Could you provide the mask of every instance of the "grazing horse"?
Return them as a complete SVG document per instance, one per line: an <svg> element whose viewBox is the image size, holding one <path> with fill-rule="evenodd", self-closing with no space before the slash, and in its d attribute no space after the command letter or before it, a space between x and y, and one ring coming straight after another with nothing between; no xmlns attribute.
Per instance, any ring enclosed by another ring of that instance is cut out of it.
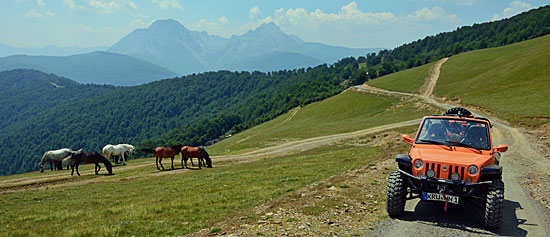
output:
<svg viewBox="0 0 550 237"><path fill-rule="evenodd" d="M168 147L158 147L154 150L150 149L143 149L141 150L142 152L155 153L157 169L160 170L159 166L159 162L162 169L164 171L164 167L161 162L162 162L162 158L171 158L171 168L174 169L174 167L173 163L175 155L176 155L180 152L183 145L179 144L174 146Z"/></svg>
<svg viewBox="0 0 550 237"><path fill-rule="evenodd" d="M124 157L125 152L131 152L129 153L134 154L135 147L129 144L123 144L113 145L109 144L104 147L102 151L104 155L108 160L112 156L116 156L120 155L124 166L125 165L126 165Z"/></svg>
<svg viewBox="0 0 550 237"><path fill-rule="evenodd" d="M44 164L49 161L51 166L51 162L55 163L58 170L61 170L62 168L61 166L62 160L71 155L75 153L75 152L68 148L62 148L62 149L46 151L43 156L39 165L40 172L44 172ZM53 167L50 168L53 170Z"/></svg>
<svg viewBox="0 0 550 237"><path fill-rule="evenodd" d="M185 162L185 166L187 169L187 160L189 159L191 160L191 164L194 166L192 159L193 158L197 158L198 160L198 164L200 170L201 168L201 162L203 163L205 167L213 168L212 167L212 163L208 153L207 153L205 149L197 147L196 147L185 146L181 148L182 164L182 168L184 168L184 160ZM206 159L206 164L205 162Z"/></svg>
<svg viewBox="0 0 550 237"><path fill-rule="evenodd" d="M84 152L80 151L71 155L70 157L73 163L72 167L71 176L73 175L75 166L78 176L80 176L78 169L78 168L81 162L90 163L94 163L95 165L95 174L97 175L101 167L98 162L102 162L105 166L109 174L112 174L112 165L109 160L97 152Z"/></svg>

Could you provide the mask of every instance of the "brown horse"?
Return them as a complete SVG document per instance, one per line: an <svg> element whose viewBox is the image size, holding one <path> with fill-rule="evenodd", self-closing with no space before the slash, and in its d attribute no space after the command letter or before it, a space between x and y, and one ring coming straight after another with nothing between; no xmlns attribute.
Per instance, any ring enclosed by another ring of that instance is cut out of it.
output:
<svg viewBox="0 0 550 237"><path fill-rule="evenodd" d="M185 146L181 148L182 162L182 168L184 168L184 160L185 162L185 166L187 169L187 160L190 159L193 166L192 158L197 158L198 160L198 164L200 170L201 168L201 162L203 163L205 167L213 168L212 167L212 163L208 153L207 153L205 149L197 147L195 147Z"/></svg>
<svg viewBox="0 0 550 237"><path fill-rule="evenodd" d="M110 174L112 174L112 165L107 158L106 158L97 152L85 152L79 151L69 156L72 161L73 162L69 161L68 164L72 163L72 167L71 176L73 175L75 166L78 176L80 176L78 169L78 168L81 162L90 163L94 163L95 165L95 169L94 169L96 176L101 168L101 167L98 162L102 162L105 166L109 173Z"/></svg>
<svg viewBox="0 0 550 237"><path fill-rule="evenodd" d="M174 146L168 147L158 147L154 150L150 149L141 149L142 152L155 153L157 169L160 170L159 165L158 167L159 162L162 169L164 171L164 167L161 162L162 162L162 158L171 158L171 168L174 169L174 167L173 163L175 155L176 155L180 152L183 145L179 144Z"/></svg>

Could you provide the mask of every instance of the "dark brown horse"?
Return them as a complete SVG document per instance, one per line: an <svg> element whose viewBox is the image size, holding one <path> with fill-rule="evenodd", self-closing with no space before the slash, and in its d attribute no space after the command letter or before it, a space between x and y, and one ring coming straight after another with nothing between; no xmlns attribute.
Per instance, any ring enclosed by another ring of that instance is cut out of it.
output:
<svg viewBox="0 0 550 237"><path fill-rule="evenodd" d="M197 147L196 147L185 146L181 148L182 164L182 168L184 168L184 160L185 162L185 166L187 169L187 160L189 159L191 160L191 164L194 166L192 159L193 158L197 158L198 160L198 164L200 170L201 168L201 162L206 167L212 168L212 163L208 153L207 153L205 149Z"/></svg>
<svg viewBox="0 0 550 237"><path fill-rule="evenodd" d="M155 153L157 169L160 170L159 166L159 162L162 169L163 170L164 170L164 166L162 164L162 158L171 158L171 168L174 169L174 167L173 163L175 155L176 155L180 152L183 145L179 144L174 146L168 147L158 147L154 150L150 149L141 149L142 152Z"/></svg>
<svg viewBox="0 0 550 237"><path fill-rule="evenodd" d="M105 166L110 175L111 173L112 175L112 165L109 160L97 152L84 152L80 151L70 156L70 157L73 163L72 168L71 175L73 175L75 166L78 176L80 176L78 169L78 168L81 162L90 163L94 163L95 165L95 174L97 175L101 167L98 162L102 162Z"/></svg>

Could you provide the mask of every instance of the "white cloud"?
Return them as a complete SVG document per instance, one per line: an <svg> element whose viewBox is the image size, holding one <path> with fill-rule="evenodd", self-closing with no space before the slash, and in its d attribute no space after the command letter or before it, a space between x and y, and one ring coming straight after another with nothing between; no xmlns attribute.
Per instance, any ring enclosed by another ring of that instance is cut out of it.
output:
<svg viewBox="0 0 550 237"><path fill-rule="evenodd" d="M459 17L455 14L450 14L441 7L425 8L420 9L405 16L397 16L390 12L368 12L360 10L356 2L351 2L345 5L336 13L328 13L318 9L310 11L303 8L289 9L280 8L274 12L273 16L269 16L262 18L260 17L261 11L257 6L249 10L252 21L243 25L239 30L241 34L264 23L273 22L281 26L307 26L313 29L329 25L347 27L350 25L374 25L397 24L406 24L424 22L431 22L436 21L456 24L460 22Z"/></svg>
<svg viewBox="0 0 550 237"><path fill-rule="evenodd" d="M225 16L223 16L213 21L208 21L204 19L202 19L198 22L194 24L189 25L188 27L193 30L202 31L206 31L210 33L208 34L213 34L223 36L229 36L231 33L229 28L230 22Z"/></svg>
<svg viewBox="0 0 550 237"><path fill-rule="evenodd" d="M514 1L508 7L503 10L502 14L498 14L498 13L493 15L493 21L502 19L510 17L533 8L530 4L520 1Z"/></svg>
<svg viewBox="0 0 550 237"><path fill-rule="evenodd" d="M43 16L42 14L38 12L33 9L32 9L26 13L25 16L25 17L30 18L42 18Z"/></svg>
<svg viewBox="0 0 550 237"><path fill-rule="evenodd" d="M15 3L18 4L26 2L29 3L36 2L36 4L40 6L44 6L46 5L44 1L42 0L15 0Z"/></svg>
<svg viewBox="0 0 550 237"><path fill-rule="evenodd" d="M95 13L105 14L109 14L114 12L118 10L135 10L139 8L133 1L129 0L113 0L109 1L101 0L63 0L62 4L68 7L72 10L77 10Z"/></svg>
<svg viewBox="0 0 550 237"><path fill-rule="evenodd" d="M459 23L460 20L456 14L450 14L446 12L443 8L439 7L436 6L431 9L427 8L423 8L414 12L414 14L408 14L406 18L408 22L409 21L431 21L438 20L445 21L453 23Z"/></svg>
<svg viewBox="0 0 550 237"><path fill-rule="evenodd" d="M152 0L152 3L162 9L168 9L173 8L183 10L183 8L179 2L179 0Z"/></svg>
<svg viewBox="0 0 550 237"><path fill-rule="evenodd" d="M303 8L293 8L289 9L281 8L274 11L271 15L263 13L259 7L254 7L248 11L250 17L249 21L233 29L229 34L240 35L256 28L265 23L274 22L287 34L294 34L306 41L319 42L329 44L356 47L394 47L404 42L408 42L423 37L427 34L433 34L451 28L457 27L461 20L458 15L448 11L439 6L428 8L422 8L400 15L385 11L375 12L364 10L355 0L344 5L337 11L329 12L319 9L310 10ZM478 0L466 0L470 3L476 4ZM221 33L228 30L210 33L228 35ZM365 42L371 42L369 46L364 45Z"/></svg>
<svg viewBox="0 0 550 237"><path fill-rule="evenodd" d="M114 1L106 2L95 0L90 0L88 3L89 6L97 11L101 13L110 13L114 10L120 9L120 6Z"/></svg>
<svg viewBox="0 0 550 237"><path fill-rule="evenodd" d="M147 25L144 21L140 19L135 19L137 20L133 20L129 25L130 28L142 28L147 27Z"/></svg>
<svg viewBox="0 0 550 237"><path fill-rule="evenodd" d="M471 6L476 4L481 0L431 0L434 1L445 4L452 4L456 5Z"/></svg>
<svg viewBox="0 0 550 237"><path fill-rule="evenodd" d="M262 16L260 8L257 6L254 7L249 10L249 13L250 19L256 19L261 17Z"/></svg>
<svg viewBox="0 0 550 237"><path fill-rule="evenodd" d="M54 13L50 11L46 11L43 13L40 12L35 10L36 9L30 9L25 15L26 18L43 18L45 16L55 16L55 14Z"/></svg>
<svg viewBox="0 0 550 237"><path fill-rule="evenodd" d="M62 4L67 6L71 9L75 9L76 8L76 4L74 0L63 0L63 3Z"/></svg>
<svg viewBox="0 0 550 237"><path fill-rule="evenodd" d="M319 9L309 12L303 8L289 9L285 11L283 8L276 10L274 20L278 23L295 25L299 24L310 23L318 24L324 22L351 22L361 24L380 24L386 22L393 22L397 20L397 18L393 13L387 12L380 12L376 13L364 12L358 9L358 6L356 2L351 2L350 4L344 5L338 13L326 13Z"/></svg>
<svg viewBox="0 0 550 237"><path fill-rule="evenodd" d="M224 16L223 16L219 18L218 21L223 24L225 24L229 23L229 20Z"/></svg>

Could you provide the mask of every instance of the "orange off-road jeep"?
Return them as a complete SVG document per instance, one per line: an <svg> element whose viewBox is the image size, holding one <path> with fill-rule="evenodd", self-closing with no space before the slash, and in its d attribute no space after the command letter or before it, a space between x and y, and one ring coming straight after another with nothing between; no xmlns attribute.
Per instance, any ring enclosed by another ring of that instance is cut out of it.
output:
<svg viewBox="0 0 550 237"><path fill-rule="evenodd" d="M509 148L503 144L493 148L490 131L492 126L488 119L475 117L466 109L458 107L450 109L443 115L436 115L424 117L414 140L408 135L402 135L402 140L413 146L407 155L397 155L396 160L399 167L391 172L388 183L386 208L389 215L393 217L403 214L406 200L416 198L431 201L445 201L445 212L448 203L457 204L467 198L476 198L484 200L485 205L484 220L485 226L490 229L499 228L502 222L504 191L504 184L502 180L502 168L499 164L500 152L504 152Z"/></svg>

